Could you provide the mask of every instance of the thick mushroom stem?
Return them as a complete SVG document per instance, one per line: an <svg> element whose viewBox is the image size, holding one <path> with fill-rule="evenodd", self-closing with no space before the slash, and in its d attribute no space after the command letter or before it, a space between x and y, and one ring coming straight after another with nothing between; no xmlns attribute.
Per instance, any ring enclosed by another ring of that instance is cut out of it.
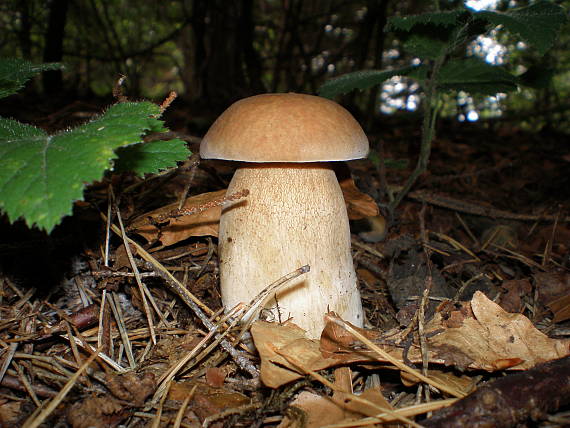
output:
<svg viewBox="0 0 570 428"><path fill-rule="evenodd" d="M222 300L227 311L240 302L247 303L272 282L305 264L310 264L310 272L286 285L266 306L276 321L284 321L290 318L313 338L319 338L324 326L323 315L330 310L336 312L344 319L358 326L363 324L363 315L350 248L351 244L349 225L344 199L334 171L325 163L266 163L262 164L246 164L237 170L228 188L229 193L249 188L247 200L234 203L223 210L220 223L219 245Z"/></svg>

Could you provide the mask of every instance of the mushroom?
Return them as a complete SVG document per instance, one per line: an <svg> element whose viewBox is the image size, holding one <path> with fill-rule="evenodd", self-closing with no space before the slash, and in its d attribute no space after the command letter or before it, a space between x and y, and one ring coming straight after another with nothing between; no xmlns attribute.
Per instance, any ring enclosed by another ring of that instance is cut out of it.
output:
<svg viewBox="0 0 570 428"><path fill-rule="evenodd" d="M292 271L306 264L310 265L310 271L287 284L265 305L266 315L277 321L291 320L314 338L319 338L324 326L324 313L333 311L356 326L363 326L363 312L351 252L351 241L348 217L342 192L330 162L364 158L368 152L368 140L361 127L349 112L335 102L316 96L289 93L259 95L240 100L229 107L214 123L203 138L200 149L200 157L241 161L228 187L228 194L248 188L249 194L246 200L230 203L222 211L219 233L219 253L221 293L224 306L227 311L240 302L248 303L270 284ZM252 316L251 309L244 319Z"/></svg>

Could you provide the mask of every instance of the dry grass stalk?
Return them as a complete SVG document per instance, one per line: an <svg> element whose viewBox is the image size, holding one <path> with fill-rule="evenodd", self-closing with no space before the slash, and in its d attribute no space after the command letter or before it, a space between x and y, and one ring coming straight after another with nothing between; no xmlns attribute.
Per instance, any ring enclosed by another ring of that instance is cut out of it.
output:
<svg viewBox="0 0 570 428"><path fill-rule="evenodd" d="M346 330L354 336L364 344L371 350L375 352L382 357L382 359L390 362L398 368L403 371L417 377L417 378L430 385L455 397L461 398L465 396L465 394L461 392L440 383L424 375L393 357L384 351L368 339L347 323L338 318L334 318L327 314L328 319Z"/></svg>
<svg viewBox="0 0 570 428"><path fill-rule="evenodd" d="M334 391L343 393L345 395L351 400L377 409L381 413L385 413L391 416L396 420L410 425L416 428L421 428L421 426L409 419L388 408L381 407L377 404L353 394L347 392L322 376L313 370L306 368L297 360L290 355L279 350L275 348L275 352L280 355L293 365L303 372L309 375ZM377 419L376 422L384 422L380 419ZM330 398L333 402L336 400Z"/></svg>
<svg viewBox="0 0 570 428"><path fill-rule="evenodd" d="M393 412L405 417L412 417L427 413L432 412L451 405L459 399L449 399L434 401L427 403L420 404L398 409ZM397 420L387 413L382 413L371 417L367 417L359 420L327 425L321 428L354 428L374 425L378 424L378 419L381 419L385 423Z"/></svg>
<svg viewBox="0 0 570 428"><path fill-rule="evenodd" d="M92 354L78 370L69 380L56 397L55 397L42 408L38 408L38 412L31 415L25 422L21 428L35 428L42 424L47 418L63 400L70 391L82 374L97 357L100 350L98 349Z"/></svg>
<svg viewBox="0 0 570 428"><path fill-rule="evenodd" d="M154 330L154 324L149 306L146 297L150 293L142 281L139 274L138 268L134 260L129 244L129 240L126 234L125 230L119 209L114 200L115 210L120 227L120 235L123 240L124 246L132 269L135 274L135 278L139 289L140 296L151 334L151 339L154 345L156 342L156 334ZM111 196L112 194L112 187L111 189Z"/></svg>
<svg viewBox="0 0 570 428"><path fill-rule="evenodd" d="M184 415L190 401L193 397L198 385L197 384L192 387L192 388L189 393L184 400L177 413L173 424L173 428L180 428Z"/></svg>

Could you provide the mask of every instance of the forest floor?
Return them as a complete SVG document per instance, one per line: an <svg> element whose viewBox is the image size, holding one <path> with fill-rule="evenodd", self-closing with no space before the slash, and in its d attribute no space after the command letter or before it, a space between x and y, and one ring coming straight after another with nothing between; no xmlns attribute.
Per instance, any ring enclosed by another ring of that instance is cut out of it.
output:
<svg viewBox="0 0 570 428"><path fill-rule="evenodd" d="M412 170L418 153L419 127L415 121L387 118L369 135L373 151L381 147L387 159L409 161L385 170L368 160L350 162L343 188L351 217L353 254L367 321L363 329L353 329L331 315L320 341L308 339L295 325L256 322L250 331L259 353L233 340L240 330L222 322L216 241L219 202L236 166L193 158L176 170L144 181L130 175L113 176L90 186L85 198L51 236L2 220L0 291L0 426L144 427L250 426L259 427L355 427L379 424L422 426L569 426L570 422L570 152L567 136L548 129L531 133L511 123L440 123L428 170L390 218L382 208L387 194L402 185ZM51 115L38 109L21 119L55 130L86 119L99 107L79 102ZM185 135L194 153L210 119L187 119L194 116L181 109L166 119L172 130ZM169 213L188 189L187 208L215 206L196 215L159 222L148 220ZM118 222L116 210L107 224L108 202L118 208L124 227Z"/></svg>

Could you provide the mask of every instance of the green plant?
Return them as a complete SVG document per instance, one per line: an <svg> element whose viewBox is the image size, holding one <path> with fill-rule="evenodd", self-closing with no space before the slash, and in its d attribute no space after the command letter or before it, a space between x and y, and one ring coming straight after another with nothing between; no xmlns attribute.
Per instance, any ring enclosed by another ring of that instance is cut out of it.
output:
<svg viewBox="0 0 570 428"><path fill-rule="evenodd" d="M357 89L363 90L382 83L393 76L406 76L418 82L424 93L421 147L417 165L402 189L390 202L388 210L393 212L421 174L427 169L432 143L435 133L435 126L441 104L441 95L446 91L463 91L473 94L489 95L516 90L520 85L531 84L526 75L517 76L502 67L489 64L482 59L467 55L467 45L478 36L500 26L534 47L542 55L551 47L566 19L566 13L562 7L547 1L540 1L527 6L505 12L483 11L474 11L463 7L457 10L427 13L419 15L389 18L385 31L396 31L403 42L403 48L412 56L420 59L419 64L391 70L366 70L349 73L327 81L319 90L319 95L330 98Z"/></svg>
<svg viewBox="0 0 570 428"><path fill-rule="evenodd" d="M74 201L83 200L83 192L86 185L103 177L107 170L130 170L141 176L147 173L155 173L187 158L190 153L182 140L157 141L142 143L144 134L167 131L159 118L162 112L160 106L147 102L120 102L111 106L97 118L76 128L51 135L39 128L6 118L0 118L0 209L5 212L11 222L23 217L29 227L35 226L50 233L64 216L71 214ZM42 71L62 67L57 64L35 65L23 60L0 59L0 98L12 94L22 87L32 76Z"/></svg>

